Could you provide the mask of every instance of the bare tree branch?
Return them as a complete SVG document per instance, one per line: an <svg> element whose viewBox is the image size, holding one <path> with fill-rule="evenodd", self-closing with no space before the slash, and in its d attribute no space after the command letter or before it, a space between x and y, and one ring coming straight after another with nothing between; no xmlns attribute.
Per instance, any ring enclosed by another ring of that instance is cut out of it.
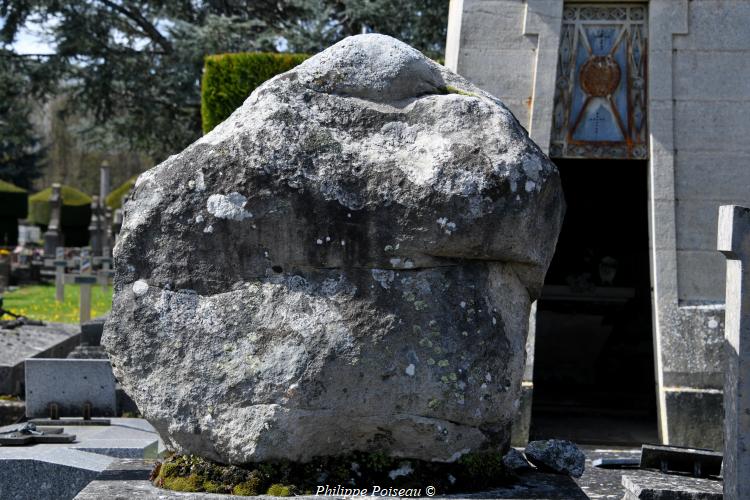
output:
<svg viewBox="0 0 750 500"><path fill-rule="evenodd" d="M173 47L170 41L159 32L157 28L138 12L132 9L127 8L110 0L98 0L103 4L115 11L120 13L132 20L142 29L145 35L163 48L166 53L170 53L173 51Z"/></svg>

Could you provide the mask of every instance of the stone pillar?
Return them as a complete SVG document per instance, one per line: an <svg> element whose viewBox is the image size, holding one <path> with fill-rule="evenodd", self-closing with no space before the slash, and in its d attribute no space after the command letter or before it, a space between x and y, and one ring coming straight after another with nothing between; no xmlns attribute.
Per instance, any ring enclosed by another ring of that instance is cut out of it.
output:
<svg viewBox="0 0 750 500"><path fill-rule="evenodd" d="M91 207L91 220L88 228L89 232L89 238L91 250L94 256L100 256L102 253L102 227L100 213L101 209L98 196L93 196Z"/></svg>
<svg viewBox="0 0 750 500"><path fill-rule="evenodd" d="M750 209L733 205L720 206L719 217L718 248L727 258L725 338L724 424L724 460L723 465L724 487L724 499L750 499L750 292L750 216Z"/></svg>
<svg viewBox="0 0 750 500"><path fill-rule="evenodd" d="M63 245L64 243L60 228L61 212L62 205L61 186L58 182L52 185L52 193L49 201L50 207L50 218L47 230L44 235L44 252L45 256L51 257L55 255L56 248Z"/></svg>
<svg viewBox="0 0 750 500"><path fill-rule="evenodd" d="M116 245L119 238L119 234L122 227L123 217L123 211L120 207L114 211L112 224L113 244Z"/></svg>
<svg viewBox="0 0 750 500"><path fill-rule="evenodd" d="M104 160L101 164L100 169L100 190L99 195L102 206L104 206L108 195L110 191L110 167L108 161Z"/></svg>
<svg viewBox="0 0 750 500"><path fill-rule="evenodd" d="M102 256L106 258L112 258L113 238L113 233L112 229L113 221L113 213L110 207L103 207L102 219L103 227L102 232L103 236L102 251Z"/></svg>

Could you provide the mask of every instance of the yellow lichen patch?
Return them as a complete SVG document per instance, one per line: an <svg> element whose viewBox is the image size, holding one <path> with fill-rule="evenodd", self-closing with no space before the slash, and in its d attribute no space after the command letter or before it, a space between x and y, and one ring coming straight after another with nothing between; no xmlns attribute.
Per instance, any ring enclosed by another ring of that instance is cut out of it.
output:
<svg viewBox="0 0 750 500"><path fill-rule="evenodd" d="M289 487L281 484L273 484L267 490L266 494L270 496L285 497L291 496L291 492Z"/></svg>
<svg viewBox="0 0 750 500"><path fill-rule="evenodd" d="M195 492L199 491L199 483L197 475L191 475L186 477L164 477L163 482L164 488L175 491L186 492Z"/></svg>
<svg viewBox="0 0 750 500"><path fill-rule="evenodd" d="M235 486L232 491L233 495L248 496L255 496L259 494L260 480L254 477Z"/></svg>

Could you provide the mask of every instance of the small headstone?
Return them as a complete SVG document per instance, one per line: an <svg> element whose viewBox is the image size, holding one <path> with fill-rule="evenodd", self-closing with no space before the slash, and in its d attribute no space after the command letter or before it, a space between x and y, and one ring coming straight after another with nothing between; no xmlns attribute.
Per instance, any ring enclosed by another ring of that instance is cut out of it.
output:
<svg viewBox="0 0 750 500"><path fill-rule="evenodd" d="M97 318L81 324L81 343L76 349L67 356L70 359L109 359L100 343L106 317Z"/></svg>
<svg viewBox="0 0 750 500"><path fill-rule="evenodd" d="M57 416L62 417L84 416L87 412L90 416L109 417L116 415L116 394L115 381L109 360L70 359L27 359L25 364L26 386L26 416L30 418L41 417L49 417L52 406L55 405Z"/></svg>
<svg viewBox="0 0 750 500"><path fill-rule="evenodd" d="M733 205L720 206L719 216L718 249L727 257L726 297L724 391L724 464L723 469L725 497L729 499L750 499L750 226L750 209Z"/></svg>
<svg viewBox="0 0 750 500"><path fill-rule="evenodd" d="M103 332L105 322L107 318L105 316L96 318L82 324L81 325L81 343L90 346L99 346Z"/></svg>
<svg viewBox="0 0 750 500"><path fill-rule="evenodd" d="M564 440L550 439L551 440L530 441L525 449L525 454L528 460L541 470L562 474L566 474L575 477L581 477L585 468L585 456L575 444L570 441Z"/></svg>

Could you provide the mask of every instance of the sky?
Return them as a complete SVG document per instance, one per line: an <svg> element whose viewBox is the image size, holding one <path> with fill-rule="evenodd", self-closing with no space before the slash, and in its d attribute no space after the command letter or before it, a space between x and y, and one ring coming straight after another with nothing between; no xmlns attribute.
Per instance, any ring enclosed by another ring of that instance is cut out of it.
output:
<svg viewBox="0 0 750 500"><path fill-rule="evenodd" d="M15 52L22 54L47 54L54 53L54 49L45 39L38 24L30 24L20 30L13 45ZM0 17L0 23L3 21Z"/></svg>

